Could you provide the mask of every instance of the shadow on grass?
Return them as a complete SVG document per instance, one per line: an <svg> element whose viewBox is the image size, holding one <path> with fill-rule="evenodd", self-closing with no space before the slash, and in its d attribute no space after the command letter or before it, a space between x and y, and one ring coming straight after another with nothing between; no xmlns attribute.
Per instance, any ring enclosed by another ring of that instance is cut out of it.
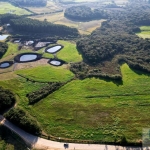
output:
<svg viewBox="0 0 150 150"><path fill-rule="evenodd" d="M144 75L150 77L150 73L145 70L136 69L130 66L129 66L131 70L135 72L136 74L140 75Z"/></svg>

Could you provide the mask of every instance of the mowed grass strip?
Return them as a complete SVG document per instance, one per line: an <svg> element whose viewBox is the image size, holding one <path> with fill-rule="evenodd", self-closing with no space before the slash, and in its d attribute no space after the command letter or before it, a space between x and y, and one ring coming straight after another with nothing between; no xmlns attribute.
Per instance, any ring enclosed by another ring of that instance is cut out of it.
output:
<svg viewBox="0 0 150 150"><path fill-rule="evenodd" d="M29 111L32 115L34 114L46 133L54 135L58 137L63 137L77 139L85 139L92 140L105 141L110 142L119 141L124 134L129 142L136 142L142 138L142 129L146 127L148 128L150 127L149 122L150 118L149 114L150 104L150 79L149 74L144 74L140 71L136 72L132 70L125 64L121 68L123 76L123 84L119 85L107 80L96 79L94 78L82 80L74 80L70 82L44 99L33 106L30 107Z"/></svg>
<svg viewBox="0 0 150 150"><path fill-rule="evenodd" d="M46 82L65 82L73 78L74 76L75 75L63 66L55 67L56 66L46 65L44 66L39 66L34 68L19 70L15 71L15 73L23 76L30 79L35 81Z"/></svg>
<svg viewBox="0 0 150 150"><path fill-rule="evenodd" d="M77 49L76 48L76 44L72 42L68 41L59 40L57 43L62 45L65 47L57 53L57 57L60 59L61 59L67 62L78 62L82 61L82 55L80 54L79 53Z"/></svg>
<svg viewBox="0 0 150 150"><path fill-rule="evenodd" d="M7 2L0 2L0 14L10 13L18 15L27 15L31 14L31 13L25 10L18 7L14 6L11 4Z"/></svg>

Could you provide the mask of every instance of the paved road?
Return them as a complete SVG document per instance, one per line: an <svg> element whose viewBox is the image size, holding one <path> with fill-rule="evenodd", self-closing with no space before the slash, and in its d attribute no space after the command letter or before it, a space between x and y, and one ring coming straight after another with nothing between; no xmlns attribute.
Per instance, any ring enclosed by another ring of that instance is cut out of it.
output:
<svg viewBox="0 0 150 150"><path fill-rule="evenodd" d="M7 127L21 137L27 144L31 145L35 148L39 149L54 150L65 150L63 149L70 150L143 150L142 148L138 147L125 147L109 145L95 144L83 144L69 143L67 148L64 147L64 143L52 141L37 137L38 136L34 136L28 133L27 133L21 129L17 127L8 121L2 116L0 114L0 123ZM150 149L143 149L146 150L150 150Z"/></svg>

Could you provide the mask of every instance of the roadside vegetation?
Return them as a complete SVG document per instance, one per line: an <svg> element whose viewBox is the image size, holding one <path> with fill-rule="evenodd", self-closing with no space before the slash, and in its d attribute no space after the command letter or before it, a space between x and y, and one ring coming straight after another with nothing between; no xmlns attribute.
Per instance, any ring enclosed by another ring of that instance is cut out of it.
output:
<svg viewBox="0 0 150 150"><path fill-rule="evenodd" d="M36 135L40 135L41 134L41 130L40 127L35 119L34 119L27 113L22 109L18 107L16 108L11 108L8 112L7 111L4 115L5 118L9 120L9 121L13 123L17 126L29 133Z"/></svg>
<svg viewBox="0 0 150 150"><path fill-rule="evenodd" d="M1 125L0 126L0 149L3 150L27 150L27 147L23 140L19 138L16 134L12 133L10 130L5 127Z"/></svg>
<svg viewBox="0 0 150 150"><path fill-rule="evenodd" d="M16 100L14 94L10 91L2 88L1 86L0 89L0 113L1 113L6 110L10 108L11 106L12 108L13 103L14 105Z"/></svg>

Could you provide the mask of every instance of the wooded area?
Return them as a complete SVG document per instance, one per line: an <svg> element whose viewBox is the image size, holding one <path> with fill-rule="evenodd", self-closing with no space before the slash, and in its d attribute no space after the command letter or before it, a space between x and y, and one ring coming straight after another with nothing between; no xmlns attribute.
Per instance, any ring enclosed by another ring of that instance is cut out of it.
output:
<svg viewBox="0 0 150 150"><path fill-rule="evenodd" d="M136 25L150 25L150 14L149 12L150 8L146 5L142 5L134 6L130 5L126 9L114 11L108 10L109 17L110 19L105 22L103 22L101 27L92 32L92 34L88 36L84 36L84 37L77 41L77 47L78 51L83 55L84 63L71 64L71 69L77 76L84 77L94 76L99 77L103 76L104 77L109 77L113 79L121 79L121 74L120 70L118 66L120 62L127 62L130 67L142 70L150 73L150 67L149 65L150 61L149 57L150 41L149 39L143 39L138 37L134 32L140 32L140 28ZM85 63L86 65L86 70L85 67Z"/></svg>
<svg viewBox="0 0 150 150"><path fill-rule="evenodd" d="M8 111L8 112L4 114L4 117L13 123L17 126L19 127L27 132L28 132L35 135L39 135L41 132L41 131L40 127L35 119L28 114L22 109L18 107L17 108L13 108Z"/></svg>
<svg viewBox="0 0 150 150"><path fill-rule="evenodd" d="M66 17L72 20L83 21L88 21L98 19L106 19L108 16L106 12L106 11L100 9L96 9L92 10L90 7L86 6L73 6L71 7L66 9L64 15Z"/></svg>
<svg viewBox="0 0 150 150"><path fill-rule="evenodd" d="M8 48L8 44L4 42L0 42L0 58L5 54Z"/></svg>
<svg viewBox="0 0 150 150"><path fill-rule="evenodd" d="M79 33L77 29L76 28L72 28L64 25L59 25L55 24L45 21L40 21L28 18L22 17L16 15L8 14L3 14L5 15L0 15L0 24L3 25L7 23L8 23L12 26L9 26L13 29L13 33L17 34L17 33L21 35L27 34L31 34L33 37L33 34L37 35L40 34L44 34L55 37L64 38L75 38L79 37ZM40 38L44 38L44 36Z"/></svg>
<svg viewBox="0 0 150 150"><path fill-rule="evenodd" d="M1 113L5 110L9 108L14 104L16 100L14 94L10 91L6 89L3 89L1 86L0 88L0 113Z"/></svg>

